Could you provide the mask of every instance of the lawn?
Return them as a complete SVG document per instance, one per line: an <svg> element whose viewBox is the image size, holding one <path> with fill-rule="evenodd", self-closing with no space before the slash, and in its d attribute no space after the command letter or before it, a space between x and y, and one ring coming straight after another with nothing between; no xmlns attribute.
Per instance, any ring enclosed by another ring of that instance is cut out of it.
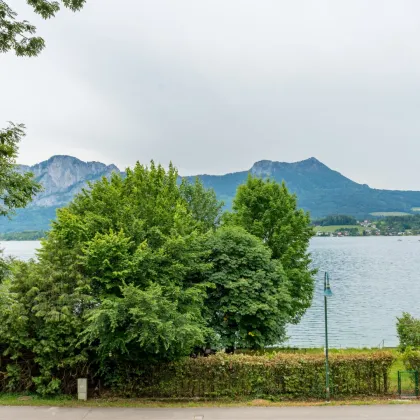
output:
<svg viewBox="0 0 420 420"><path fill-rule="evenodd" d="M318 226L314 227L315 231L318 232L329 233L333 233L337 230L342 229L349 229L356 228L359 230L359 234L363 234L363 227L359 225L336 225L332 226Z"/></svg>

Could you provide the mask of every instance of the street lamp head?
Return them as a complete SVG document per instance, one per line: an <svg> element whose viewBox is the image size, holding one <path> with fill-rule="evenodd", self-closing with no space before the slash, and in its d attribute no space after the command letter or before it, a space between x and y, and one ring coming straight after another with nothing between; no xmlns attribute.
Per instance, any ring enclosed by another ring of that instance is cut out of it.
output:
<svg viewBox="0 0 420 420"><path fill-rule="evenodd" d="M324 296L326 297L330 297L333 295L330 287L329 276L327 272L325 272L324 283Z"/></svg>

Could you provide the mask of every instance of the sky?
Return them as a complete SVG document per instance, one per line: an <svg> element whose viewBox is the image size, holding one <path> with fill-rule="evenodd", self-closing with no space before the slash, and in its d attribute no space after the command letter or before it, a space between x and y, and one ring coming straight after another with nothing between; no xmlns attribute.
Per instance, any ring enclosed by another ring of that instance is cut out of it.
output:
<svg viewBox="0 0 420 420"><path fill-rule="evenodd" d="M249 169L254 162L264 159L287 162L301 161L312 156L355 181L377 188L420 190L419 164L420 160L420 2L416 0L163 0L88 0L84 9L76 14L62 9L55 19L45 21L36 16L23 0L5 0L24 18L37 25L39 34L46 39L46 49L37 58L19 58L10 53L0 55L0 127L9 121L26 123L28 133L21 145L19 163L34 164L57 154L68 154L82 159L113 163L122 169L139 161L145 164L152 159L165 165L172 161L183 175L208 173L219 174Z"/></svg>

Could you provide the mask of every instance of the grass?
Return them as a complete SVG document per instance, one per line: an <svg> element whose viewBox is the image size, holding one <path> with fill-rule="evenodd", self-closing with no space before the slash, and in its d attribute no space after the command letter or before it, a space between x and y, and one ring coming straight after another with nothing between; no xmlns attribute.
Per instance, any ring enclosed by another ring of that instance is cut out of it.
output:
<svg viewBox="0 0 420 420"><path fill-rule="evenodd" d="M7 394L0 394L0 406L36 406L71 407L75 408L80 407L85 407L144 408L174 408L215 407L278 407L317 406L368 405L387 404L420 403L420 401L416 400L402 401L386 397L383 398L373 397L333 400L327 404L325 401L313 400L289 401L273 401L262 399L243 399L245 398L231 399L205 400L206 399L186 400L182 401L178 400L164 400L142 399L120 398L104 398L90 399L86 401L80 401L75 398L66 397L44 398L35 395Z"/></svg>
<svg viewBox="0 0 420 420"><path fill-rule="evenodd" d="M364 233L363 232L363 227L359 225L340 225L336 226L317 226L314 228L316 232L330 233L334 233L336 230L357 228L358 229L360 234Z"/></svg>
<svg viewBox="0 0 420 420"><path fill-rule="evenodd" d="M409 216L410 214L411 213L401 212L372 212L374 213L370 213L370 215L378 217L396 216ZM420 212L420 209L419 210Z"/></svg>

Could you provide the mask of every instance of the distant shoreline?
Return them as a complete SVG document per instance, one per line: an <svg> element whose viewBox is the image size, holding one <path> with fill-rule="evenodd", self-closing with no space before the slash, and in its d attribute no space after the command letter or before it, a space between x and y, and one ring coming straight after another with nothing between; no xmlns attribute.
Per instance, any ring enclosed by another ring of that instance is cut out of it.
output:
<svg viewBox="0 0 420 420"><path fill-rule="evenodd" d="M45 231L23 231L21 232L14 232L0 233L0 241L38 241L45 238L47 236L47 232Z"/></svg>

